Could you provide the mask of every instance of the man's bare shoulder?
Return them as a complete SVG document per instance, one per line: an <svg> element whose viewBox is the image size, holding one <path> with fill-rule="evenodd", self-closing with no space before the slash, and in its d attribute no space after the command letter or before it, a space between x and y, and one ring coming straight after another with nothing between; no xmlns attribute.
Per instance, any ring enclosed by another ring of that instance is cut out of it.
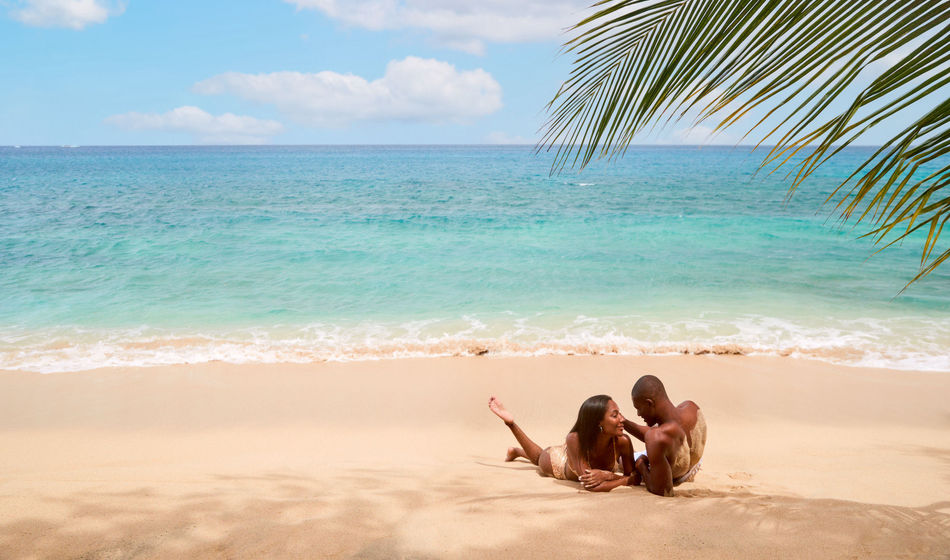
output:
<svg viewBox="0 0 950 560"><path fill-rule="evenodd" d="M689 411L694 412L699 410L700 408L695 402L690 400L685 400L676 407L681 411Z"/></svg>
<svg viewBox="0 0 950 560"><path fill-rule="evenodd" d="M692 401L685 401L677 406L681 426L686 432L690 432L696 426L700 408Z"/></svg>
<svg viewBox="0 0 950 560"><path fill-rule="evenodd" d="M647 443L655 443L665 447L674 445L678 441L685 437L685 433L678 423L672 422L667 422L656 426L649 428L645 434L644 441Z"/></svg>

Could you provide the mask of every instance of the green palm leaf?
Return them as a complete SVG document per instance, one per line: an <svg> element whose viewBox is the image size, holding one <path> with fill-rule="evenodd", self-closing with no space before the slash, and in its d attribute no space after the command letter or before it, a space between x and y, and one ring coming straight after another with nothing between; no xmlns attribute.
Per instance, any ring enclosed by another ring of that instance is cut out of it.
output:
<svg viewBox="0 0 950 560"><path fill-rule="evenodd" d="M570 74L548 106L549 116L540 145L556 151L552 170L558 172L567 166L583 168L596 158L621 156L637 135L695 113L697 122L718 118L717 131L733 126L750 114L761 114L744 135L758 134L757 144L773 143L762 165L792 166L790 194L818 167L869 130L891 127L896 113L927 104L934 105L909 126L893 135L827 199L834 200L843 220L873 223L868 234L883 248L908 239L915 231L926 229L917 280L950 258L950 249L935 252L940 234L950 215L950 165L924 174L950 152L950 1L934 0L604 0L594 5L597 11L574 27L575 36L564 47L577 56Z"/></svg>

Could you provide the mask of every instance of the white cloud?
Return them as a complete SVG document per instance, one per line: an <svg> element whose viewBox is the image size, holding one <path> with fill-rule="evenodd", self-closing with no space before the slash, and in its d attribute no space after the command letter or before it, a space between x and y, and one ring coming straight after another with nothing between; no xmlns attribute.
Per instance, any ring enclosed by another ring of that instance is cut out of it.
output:
<svg viewBox="0 0 950 560"><path fill-rule="evenodd" d="M124 4L120 2L110 2L106 0L20 0L13 3L15 7L10 13L13 18L30 26L45 27L64 27L79 30L90 24L104 23L111 16L121 14L125 8Z"/></svg>
<svg viewBox="0 0 950 560"><path fill-rule="evenodd" d="M106 122L121 128L131 130L153 130L188 133L193 135L200 144L265 144L270 137L283 131L283 125L276 121L259 119L252 117L235 115L230 113L214 116L197 107L191 106L183 106L162 114L145 114L133 112L107 117Z"/></svg>
<svg viewBox="0 0 950 560"><path fill-rule="evenodd" d="M500 131L490 132L486 137L485 141L490 144L502 144L506 145L521 144L535 144L536 141L517 135L510 135L507 133Z"/></svg>
<svg viewBox="0 0 950 560"><path fill-rule="evenodd" d="M325 71L317 73L279 72L264 74L246 74L231 72L214 76L195 85L194 90L203 94L231 94L256 102L274 105L291 119L310 126L325 127L340 127L356 121L462 122L492 113L501 108L501 86L489 73L481 69L458 72L452 64L435 60L409 57L403 60L390 62L383 77L371 82L359 76Z"/></svg>
<svg viewBox="0 0 950 560"><path fill-rule="evenodd" d="M300 9L313 9L345 24L373 30L394 29L423 29L434 33L437 40L447 46L480 55L484 49L484 41L508 43L558 39L566 28L579 22L592 2L587 0L335 0L284 0Z"/></svg>

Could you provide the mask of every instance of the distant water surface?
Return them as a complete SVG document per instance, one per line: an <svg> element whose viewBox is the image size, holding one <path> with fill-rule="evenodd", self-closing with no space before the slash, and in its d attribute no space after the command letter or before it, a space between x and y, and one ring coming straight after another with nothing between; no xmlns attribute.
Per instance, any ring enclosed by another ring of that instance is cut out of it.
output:
<svg viewBox="0 0 950 560"><path fill-rule="evenodd" d="M872 151L852 148L825 166L787 203L785 174L754 173L764 154L744 148L632 147L623 159L583 171L549 176L551 158L528 147L188 147L0 148L0 369L52 372L107 366L205 362L295 362L468 354L739 352L812 357L845 364L950 371L950 264L898 296L919 265L920 237L876 255L862 228L840 227L823 199Z"/></svg>

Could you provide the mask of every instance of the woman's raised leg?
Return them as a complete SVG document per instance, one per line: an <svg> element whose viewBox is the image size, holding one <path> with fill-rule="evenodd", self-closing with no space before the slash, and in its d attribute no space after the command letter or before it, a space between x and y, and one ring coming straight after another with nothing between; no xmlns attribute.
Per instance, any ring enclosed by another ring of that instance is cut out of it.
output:
<svg viewBox="0 0 950 560"><path fill-rule="evenodd" d="M509 448L506 457L506 461L511 461L519 457L525 457L537 466L543 449L529 438L514 421L512 414L506 410L504 406L496 397L492 396L489 401L488 405L490 410L505 422L522 448Z"/></svg>

